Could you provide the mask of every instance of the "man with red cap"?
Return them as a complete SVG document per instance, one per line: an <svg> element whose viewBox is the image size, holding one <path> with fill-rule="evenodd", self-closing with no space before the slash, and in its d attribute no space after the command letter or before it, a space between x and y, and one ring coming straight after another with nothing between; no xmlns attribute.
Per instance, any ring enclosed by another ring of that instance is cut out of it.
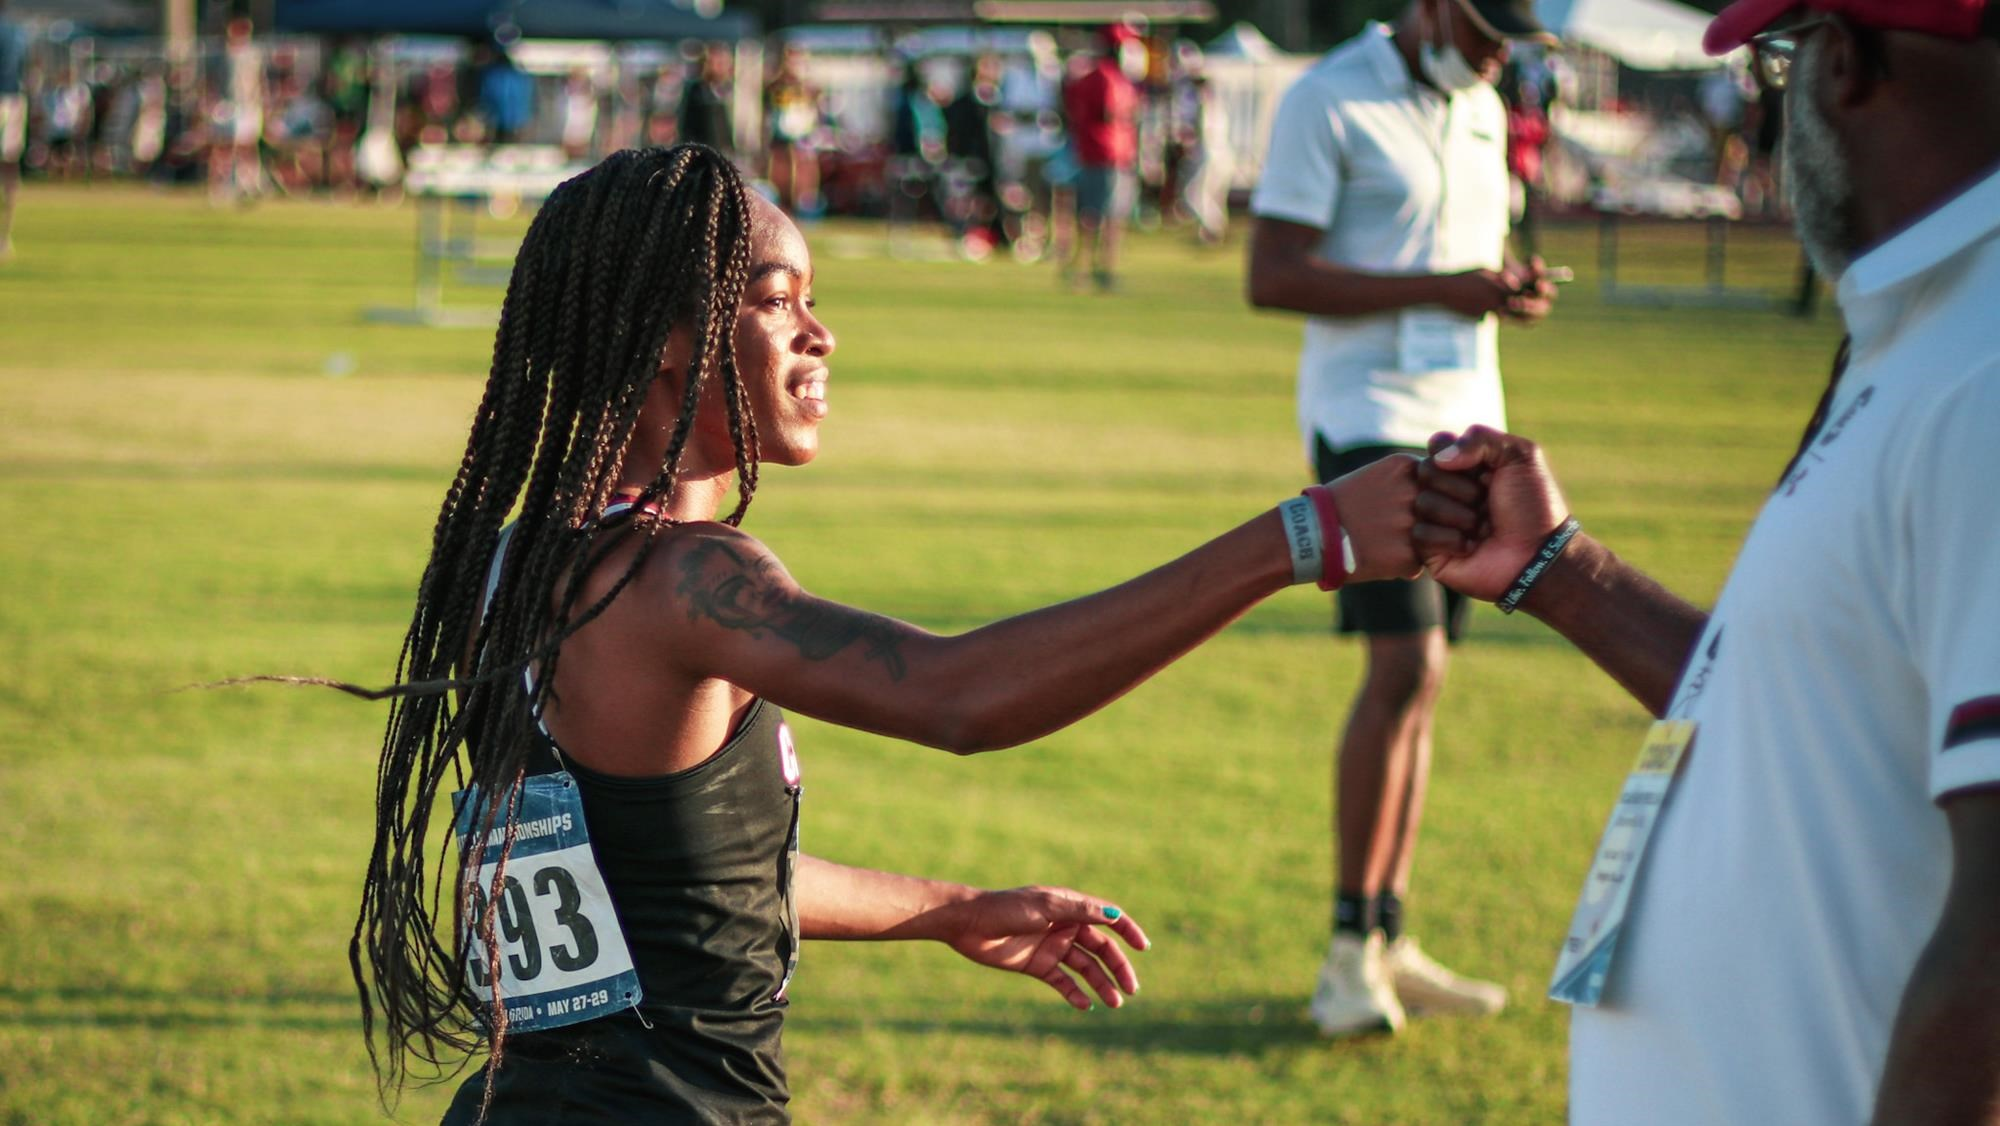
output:
<svg viewBox="0 0 2000 1126"><path fill-rule="evenodd" d="M1986 0L1740 0L1714 19L1706 45L1718 55L1748 45L1761 80L1786 92L1785 174L1805 250L1836 289L1849 335L1804 438L1750 532L1712 613L1679 601L1578 529L1533 442L1484 428L1433 438L1435 470L1485 474L1490 533L1459 556L1428 561L1441 583L1538 617L1579 646L1659 717L1614 811L1559 957L1550 995L1572 1003L1570 1117L1580 1124L2000 1123L2000 486L2000 324L2000 10Z"/></svg>
<svg viewBox="0 0 2000 1126"><path fill-rule="evenodd" d="M1329 481L1381 457L1423 451L1426 439L1439 429L1506 425L1498 355L1498 317L1535 321L1547 313L1555 290L1539 264L1510 262L1506 111L1493 85L1515 40L1553 41L1526 0L1411 0L1396 25L1372 24L1323 58L1288 90L1277 114L1256 193L1247 286L1253 305L1307 314L1298 372L1298 419L1304 454L1319 481ZM1501 985L1460 976L1429 957L1402 928L1402 898L1408 888L1431 758L1432 715L1448 662L1448 646L1462 634L1469 604L1422 577L1351 585L1338 594L1338 630L1364 636L1366 669L1336 746L1335 879L1331 942L1310 1003L1310 1016L1325 1036L1401 1029L1407 1013L1496 1013L1506 1002Z"/></svg>
<svg viewBox="0 0 2000 1126"><path fill-rule="evenodd" d="M1100 52L1091 69L1067 84L1063 91L1064 116L1070 145L1080 169L1075 193L1080 239L1059 267L1067 284L1075 279L1078 262L1087 248L1091 257L1092 279L1100 290L1109 291L1117 287L1117 254L1123 223L1133 204L1139 94L1133 79L1145 74L1146 48L1140 33L1123 22L1108 25L1099 34Z"/></svg>

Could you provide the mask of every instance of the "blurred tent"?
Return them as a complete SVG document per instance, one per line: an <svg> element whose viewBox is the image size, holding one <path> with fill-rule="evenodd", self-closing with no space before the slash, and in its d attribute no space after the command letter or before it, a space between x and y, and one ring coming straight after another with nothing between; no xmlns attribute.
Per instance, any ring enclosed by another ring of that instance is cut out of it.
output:
<svg viewBox="0 0 2000 1126"><path fill-rule="evenodd" d="M159 23L158 6L145 0L13 0L5 6L9 18L36 26L63 26L76 31L139 33L156 30Z"/></svg>
<svg viewBox="0 0 2000 1126"><path fill-rule="evenodd" d="M1719 65L1719 61L1705 54L1700 43L1711 14L1677 0L1536 0L1536 13L1543 23L1569 44L1578 44L1601 51L1630 67L1646 70L1701 70Z"/></svg>
<svg viewBox="0 0 2000 1126"><path fill-rule="evenodd" d="M1284 52L1250 21L1239 21L1202 46L1202 69L1215 103L1212 112L1223 114L1232 191L1246 191L1254 187L1262 169L1275 113L1284 93L1313 62L1316 56Z"/></svg>
<svg viewBox="0 0 2000 1126"><path fill-rule="evenodd" d="M1215 18L1215 7L1211 0L820 0L813 9L815 20L830 23L939 24L1025 24L1049 26L1101 24L1139 20L1151 25L1205 24Z"/></svg>
<svg viewBox="0 0 2000 1126"><path fill-rule="evenodd" d="M1204 53L1208 58L1237 59L1264 62L1277 59L1283 52L1253 24L1240 20L1205 46Z"/></svg>
<svg viewBox="0 0 2000 1126"><path fill-rule="evenodd" d="M741 40L757 33L756 20L746 13L674 0L275 0L275 27L281 31L327 33L392 33L482 37L506 31L523 38L623 40L636 39Z"/></svg>

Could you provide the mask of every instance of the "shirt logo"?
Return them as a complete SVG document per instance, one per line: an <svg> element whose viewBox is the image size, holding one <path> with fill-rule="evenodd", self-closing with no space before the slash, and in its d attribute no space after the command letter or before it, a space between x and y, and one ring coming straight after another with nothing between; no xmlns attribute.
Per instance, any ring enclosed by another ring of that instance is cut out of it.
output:
<svg viewBox="0 0 2000 1126"><path fill-rule="evenodd" d="M1852 403L1838 416L1827 423L1823 431L1799 459L1798 463L1781 487L1783 495L1793 496L1812 468L1811 463L1822 463L1827 459L1821 451L1840 437L1845 428L1863 408L1873 400L1874 387L1866 387L1859 392Z"/></svg>
<svg viewBox="0 0 2000 1126"><path fill-rule="evenodd" d="M1679 694L1678 713L1684 717L1690 714L1694 703L1703 693L1714 667L1723 635L1724 627L1718 624L1698 666L1691 669L1684 679L1684 686Z"/></svg>
<svg viewBox="0 0 2000 1126"><path fill-rule="evenodd" d="M799 787L802 776L800 765L792 735L787 724L781 721L778 727L777 738L781 770L784 781L788 788L795 789Z"/></svg>

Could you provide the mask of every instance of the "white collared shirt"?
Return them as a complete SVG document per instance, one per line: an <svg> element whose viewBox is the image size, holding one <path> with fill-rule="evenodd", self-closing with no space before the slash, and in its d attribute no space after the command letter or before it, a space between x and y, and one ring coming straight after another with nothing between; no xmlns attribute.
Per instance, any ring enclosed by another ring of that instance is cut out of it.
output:
<svg viewBox="0 0 2000 1126"><path fill-rule="evenodd" d="M1373 274L1416 275L1501 268L1509 225L1505 111L1496 91L1483 84L1449 98L1413 80L1385 24L1375 23L1325 56L1287 92L1276 115L1265 167L1250 206L1254 214L1323 230L1316 254L1330 262ZM1336 448L1364 444L1423 445L1437 429L1459 430L1476 423L1505 427L1495 318L1488 316L1476 326L1470 363L1443 370L1405 371L1399 345L1400 312L1366 316L1307 318L1298 373L1299 424L1309 455L1315 431Z"/></svg>
<svg viewBox="0 0 2000 1126"><path fill-rule="evenodd" d="M2000 335L1990 305L2000 286L2000 172L1992 173L1853 263L1837 289L1854 348L1822 431L1758 516L1676 696L1672 715L1697 721L1692 751L1643 862L1601 1009L1577 1009L1572 1020L1571 1121L1597 1126L1867 1122L1905 984L1938 919L1953 865L1942 796L2000 781L2000 440Z"/></svg>

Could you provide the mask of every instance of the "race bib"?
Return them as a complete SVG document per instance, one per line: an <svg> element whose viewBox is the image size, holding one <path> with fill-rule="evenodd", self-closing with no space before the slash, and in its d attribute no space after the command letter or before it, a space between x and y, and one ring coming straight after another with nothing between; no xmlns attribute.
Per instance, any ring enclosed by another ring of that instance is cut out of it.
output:
<svg viewBox="0 0 2000 1126"><path fill-rule="evenodd" d="M1398 317L1398 368L1402 373L1413 374L1435 371L1457 371L1472 370L1478 367L1479 321L1436 307L1422 306L1405 309Z"/></svg>
<svg viewBox="0 0 2000 1126"><path fill-rule="evenodd" d="M499 889L493 882L506 832L502 818L496 817L472 860L477 867L466 874L468 983L474 996L489 1005L495 993L491 961L476 928L490 897L498 895L495 936L500 945L498 992L505 1006L510 1033L565 1026L636 1006L642 996L638 976L589 840L577 784L567 771L525 777L516 814L516 839ZM476 786L454 795L459 836L478 831L488 817Z"/></svg>
<svg viewBox="0 0 2000 1126"><path fill-rule="evenodd" d="M1695 732L1693 720L1664 720L1653 723L1604 833L1585 883L1552 979L1549 995L1555 1001L1594 1007L1601 997L1628 907L1631 889L1652 833Z"/></svg>

